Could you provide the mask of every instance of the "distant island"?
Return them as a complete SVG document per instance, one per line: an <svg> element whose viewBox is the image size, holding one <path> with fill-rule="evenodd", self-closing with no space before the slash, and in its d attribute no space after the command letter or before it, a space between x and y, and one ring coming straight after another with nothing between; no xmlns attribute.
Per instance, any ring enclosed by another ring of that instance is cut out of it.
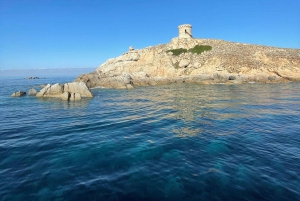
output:
<svg viewBox="0 0 300 201"><path fill-rule="evenodd" d="M280 48L231 42L222 40L193 38L192 31L192 26L188 24L179 25L179 36L172 39L170 43L159 45L138 50L130 46L129 51L118 57L109 59L93 72L79 76L75 81L81 81L86 83L89 88L99 87L103 87L125 89L130 89L136 86L140 86L186 82L187 83L212 84L217 83L233 83L256 82L274 83L296 81L300 81L300 50L296 49Z"/></svg>
<svg viewBox="0 0 300 201"><path fill-rule="evenodd" d="M23 79L46 79L44 78L46 77L42 78L35 76L30 76L32 77L27 77Z"/></svg>

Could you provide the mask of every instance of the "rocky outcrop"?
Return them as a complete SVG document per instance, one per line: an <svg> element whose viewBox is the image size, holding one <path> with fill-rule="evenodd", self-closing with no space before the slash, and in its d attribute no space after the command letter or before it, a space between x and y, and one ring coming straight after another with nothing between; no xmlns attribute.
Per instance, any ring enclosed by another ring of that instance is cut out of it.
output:
<svg viewBox="0 0 300 201"><path fill-rule="evenodd" d="M28 93L29 96L36 96L37 92L37 91L33 88L29 90Z"/></svg>
<svg viewBox="0 0 300 201"><path fill-rule="evenodd" d="M118 57L108 60L93 72L79 76L75 81L81 81L86 83L88 87L102 87L127 89L136 86L140 86L172 83L179 82L201 83L203 84L224 82L231 83L256 82L261 82L274 83L281 82L300 81L300 49L294 49L280 48L229 42L221 40L205 39L183 38L174 38L170 43L146 48L139 50L132 50ZM190 49L197 45L210 46L213 48L200 54L189 52L183 53L177 56L172 53L167 51L181 48Z"/></svg>
<svg viewBox="0 0 300 201"><path fill-rule="evenodd" d="M38 97L43 97L60 98L63 100L71 101L76 100L80 100L82 96L83 97L93 97L93 95L84 82L71 82L73 83L59 84L59 83L52 85L48 84L35 95Z"/></svg>
<svg viewBox="0 0 300 201"><path fill-rule="evenodd" d="M22 91L17 91L19 92L15 92L10 96L13 97L19 97L27 95L26 94L26 92Z"/></svg>

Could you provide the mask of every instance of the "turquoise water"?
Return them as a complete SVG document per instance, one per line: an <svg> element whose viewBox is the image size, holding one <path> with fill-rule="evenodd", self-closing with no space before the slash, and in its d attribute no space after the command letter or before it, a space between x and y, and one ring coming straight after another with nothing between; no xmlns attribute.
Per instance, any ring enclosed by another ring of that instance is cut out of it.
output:
<svg viewBox="0 0 300 201"><path fill-rule="evenodd" d="M48 201L81 200L247 200L300 200L300 83L273 84L211 85L181 84L141 87L132 90L94 89L95 98L76 102L65 102L53 99L39 99L32 97L10 98L13 92L19 90L27 90L33 86L37 88L40 84L71 81L75 78L54 78L42 80L26 80L19 78L0 78L0 197L1 201L28 200Z"/></svg>

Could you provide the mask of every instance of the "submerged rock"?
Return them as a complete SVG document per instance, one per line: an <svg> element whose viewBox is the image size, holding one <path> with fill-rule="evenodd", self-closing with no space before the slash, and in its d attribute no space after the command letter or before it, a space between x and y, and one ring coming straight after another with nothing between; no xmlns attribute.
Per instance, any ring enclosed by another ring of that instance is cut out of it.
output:
<svg viewBox="0 0 300 201"><path fill-rule="evenodd" d="M15 92L10 96L13 97L19 97L27 95L26 94L26 92L22 91L17 91L19 92Z"/></svg>

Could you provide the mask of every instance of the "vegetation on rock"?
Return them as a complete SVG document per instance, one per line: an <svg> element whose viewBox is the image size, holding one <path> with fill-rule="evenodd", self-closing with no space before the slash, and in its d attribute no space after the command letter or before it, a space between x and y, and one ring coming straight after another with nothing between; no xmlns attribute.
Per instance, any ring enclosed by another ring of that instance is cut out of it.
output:
<svg viewBox="0 0 300 201"><path fill-rule="evenodd" d="M211 46L197 45L195 47L188 50L188 52L196 53L197 54L201 54L202 52L211 50L213 48Z"/></svg>
<svg viewBox="0 0 300 201"><path fill-rule="evenodd" d="M192 53L201 54L202 52L211 50L212 48L211 46L197 45L195 47L187 50L187 49L182 48L169 50L165 52L172 52L173 54L173 55L177 56L181 54L182 53L190 52Z"/></svg>
<svg viewBox="0 0 300 201"><path fill-rule="evenodd" d="M173 54L173 55L177 56L181 54L182 53L184 53L188 51L187 49L179 48L180 49L176 49L165 51L168 52L172 52Z"/></svg>

